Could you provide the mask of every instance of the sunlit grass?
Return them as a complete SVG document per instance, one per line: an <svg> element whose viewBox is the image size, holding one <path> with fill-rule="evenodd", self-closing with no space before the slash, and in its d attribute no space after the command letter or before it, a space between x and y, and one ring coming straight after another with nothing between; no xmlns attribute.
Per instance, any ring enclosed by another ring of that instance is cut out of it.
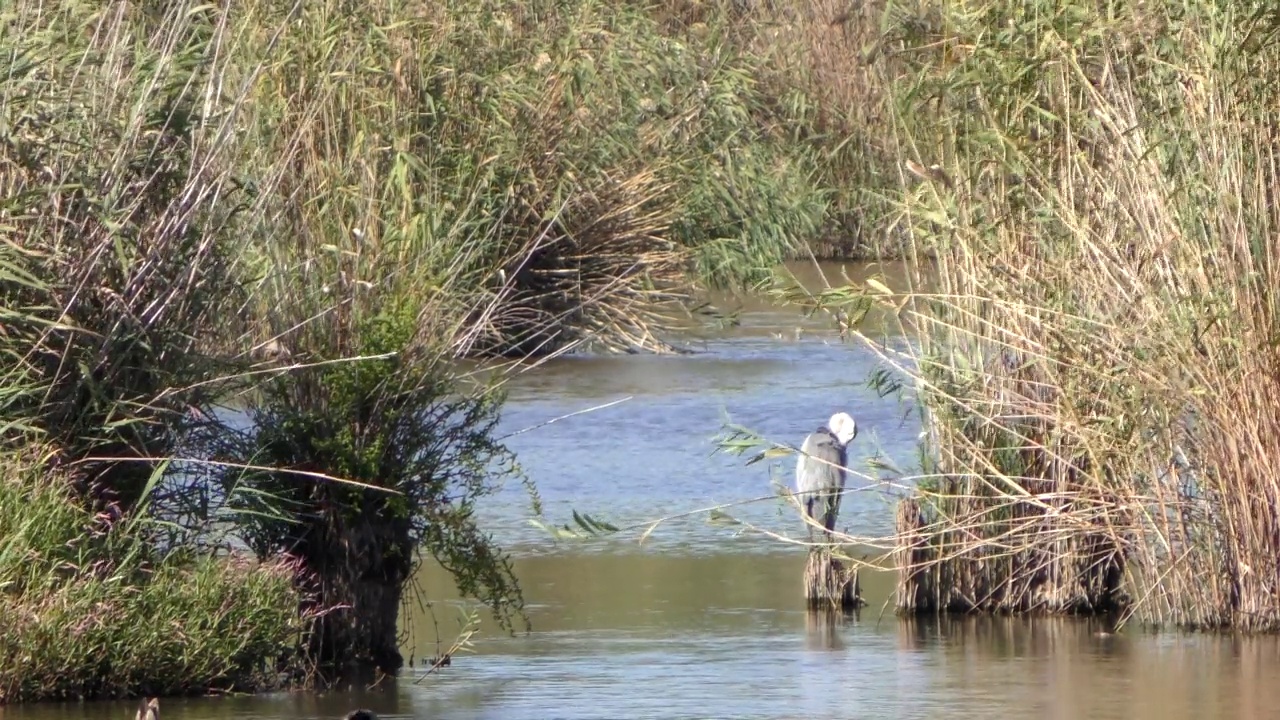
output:
<svg viewBox="0 0 1280 720"><path fill-rule="evenodd" d="M1280 545L1275 507L1277 433L1275 323L1275 91L1266 79L1280 66L1260 4L1182 3L1148 6L1020 1L961 7L931 2L900 3L886 44L912 60L912 72L896 78L894 128L904 155L901 211L913 228L913 253L938 255L940 291L890 298L919 330L919 352L905 362L927 414L930 469L936 475L900 513L900 545L915 552L898 603L911 610L1119 611L1142 622L1273 630L1280 622L1272 592Z"/></svg>

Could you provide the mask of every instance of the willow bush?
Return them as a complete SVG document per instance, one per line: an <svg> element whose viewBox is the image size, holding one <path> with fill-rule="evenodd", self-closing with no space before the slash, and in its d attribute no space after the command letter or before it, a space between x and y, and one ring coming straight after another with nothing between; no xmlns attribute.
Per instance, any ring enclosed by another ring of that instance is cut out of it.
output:
<svg viewBox="0 0 1280 720"><path fill-rule="evenodd" d="M404 596L425 551L452 573L460 594L487 603L503 626L511 630L523 616L523 598L506 553L479 527L473 515L477 501L496 490L503 479L518 474L512 456L493 436L502 398L497 389L471 386L447 362L448 335L430 321L434 308L417 309L402 301L355 297L334 306L320 296L318 318L290 337L294 360L303 364L260 383L248 405L250 430L222 441L220 456L236 461L219 477L230 501L227 508L238 520L238 533L261 558L296 557L313 577L308 608L318 617L310 639L309 656L326 679L371 667L392 674L402 667L397 624ZM301 299L317 292L299 283L291 310L305 306Z"/></svg>
<svg viewBox="0 0 1280 720"><path fill-rule="evenodd" d="M1280 425L1276 331L1276 86L1268 80L1280 67L1274 14L1265 3L1183 2L1149 4L1003 0L962 6L925 0L892 5L884 46L910 64L910 72L891 78L896 107L893 128L904 151L901 211L912 230L912 253L937 255L940 288L889 299L919 331L919 347L894 361L913 375L926 415L932 473L898 515L903 575L899 606L911 610L1118 611L1147 623L1260 630L1280 627L1275 591L1280 548L1276 463Z"/></svg>

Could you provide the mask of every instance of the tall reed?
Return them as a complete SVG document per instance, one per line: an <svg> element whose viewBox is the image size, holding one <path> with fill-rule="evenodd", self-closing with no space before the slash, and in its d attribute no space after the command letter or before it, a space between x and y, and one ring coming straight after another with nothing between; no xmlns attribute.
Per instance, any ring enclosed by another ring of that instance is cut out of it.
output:
<svg viewBox="0 0 1280 720"><path fill-rule="evenodd" d="M1280 567L1278 360L1276 334L1277 130L1275 73L1280 67L1274 14L1263 3L1187 2L1148 4L997 0L972 7L924 0L894 4L884 46L912 64L910 73L892 78L904 186L900 211L912 227L913 253L937 255L940 289L892 300L919 331L919 347L896 360L913 376L926 413L933 473L899 514L904 577L899 606L918 611L945 609L1092 611L1109 608L1150 623L1257 630L1280 628L1276 567Z"/></svg>
<svg viewBox="0 0 1280 720"><path fill-rule="evenodd" d="M232 269L235 259L225 229L240 201L225 156L236 120L233 98L212 113L211 104L227 85L228 64L210 60L211 45L229 40L213 11L174 6L155 16L130 12L122 5L93 6L72 3L57 9L36 3L18 3L0 28L0 53L12 60L0 87L0 122L7 132L0 150L1 231L11 261L23 274L0 277L0 298L7 315L0 345L8 359L3 384L13 391L0 410L0 422L28 429L49 442L86 498L130 512L143 495L151 470L145 459L170 456L184 430L212 401L213 387L206 382L219 371L206 354L238 288Z"/></svg>

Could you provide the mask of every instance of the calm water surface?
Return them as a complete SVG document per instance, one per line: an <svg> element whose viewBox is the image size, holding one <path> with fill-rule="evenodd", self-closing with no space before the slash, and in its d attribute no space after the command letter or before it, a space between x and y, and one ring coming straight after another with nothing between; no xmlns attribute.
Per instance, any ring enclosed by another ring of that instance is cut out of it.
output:
<svg viewBox="0 0 1280 720"><path fill-rule="evenodd" d="M869 605L857 618L805 613L798 599L804 551L773 539L708 523L704 512L662 526L641 546L634 531L614 539L558 544L528 524L528 498L514 485L485 506L485 520L502 542L514 549L534 631L510 636L486 622L472 649L439 674L423 676L419 661L437 654L436 636L453 637L462 611L448 576L435 567L424 567L422 579L429 605L405 620L406 651L416 661L392 687L323 694L162 701L164 720L298 719L337 718L356 705L370 707L386 718L499 719L692 718L1150 718L1162 720L1280 717L1280 647L1275 640L1129 633L1099 638L1089 622L988 619L935 622L897 620L887 608L893 579L885 572L863 578ZM778 441L796 444L835 410L851 410L862 428L851 453L860 462L877 453L911 472L919 424L894 398L882 399L861 384L878 360L865 348L843 343L820 323L758 304L747 307L742 326L700 345L698 354L678 357L574 358L558 361L515 377L503 426L508 434L605 403L623 402L514 435L507 440L541 493L548 518L564 522L573 508L625 524L758 497L768 499L732 507L734 516L775 533L794 535L804 532L792 509L771 495L773 480L788 481L792 459L745 466L743 458L716 454L712 443L726 417ZM845 502L840 523L859 535L888 533L894 492L866 477L850 482L861 490ZM132 703L82 703L0 708L0 719L93 720L132 718Z"/></svg>

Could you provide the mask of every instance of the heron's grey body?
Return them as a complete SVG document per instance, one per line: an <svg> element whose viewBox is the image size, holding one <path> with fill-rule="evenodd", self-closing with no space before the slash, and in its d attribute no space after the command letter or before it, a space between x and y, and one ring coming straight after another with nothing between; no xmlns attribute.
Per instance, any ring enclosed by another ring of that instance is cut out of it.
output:
<svg viewBox="0 0 1280 720"><path fill-rule="evenodd" d="M851 417L844 413L836 413L826 426L820 427L806 438L802 446L796 469L796 488L802 502L805 514L824 528L827 533L834 531L840 503L846 480L847 445L856 434L856 426ZM808 526L811 537L813 526Z"/></svg>

